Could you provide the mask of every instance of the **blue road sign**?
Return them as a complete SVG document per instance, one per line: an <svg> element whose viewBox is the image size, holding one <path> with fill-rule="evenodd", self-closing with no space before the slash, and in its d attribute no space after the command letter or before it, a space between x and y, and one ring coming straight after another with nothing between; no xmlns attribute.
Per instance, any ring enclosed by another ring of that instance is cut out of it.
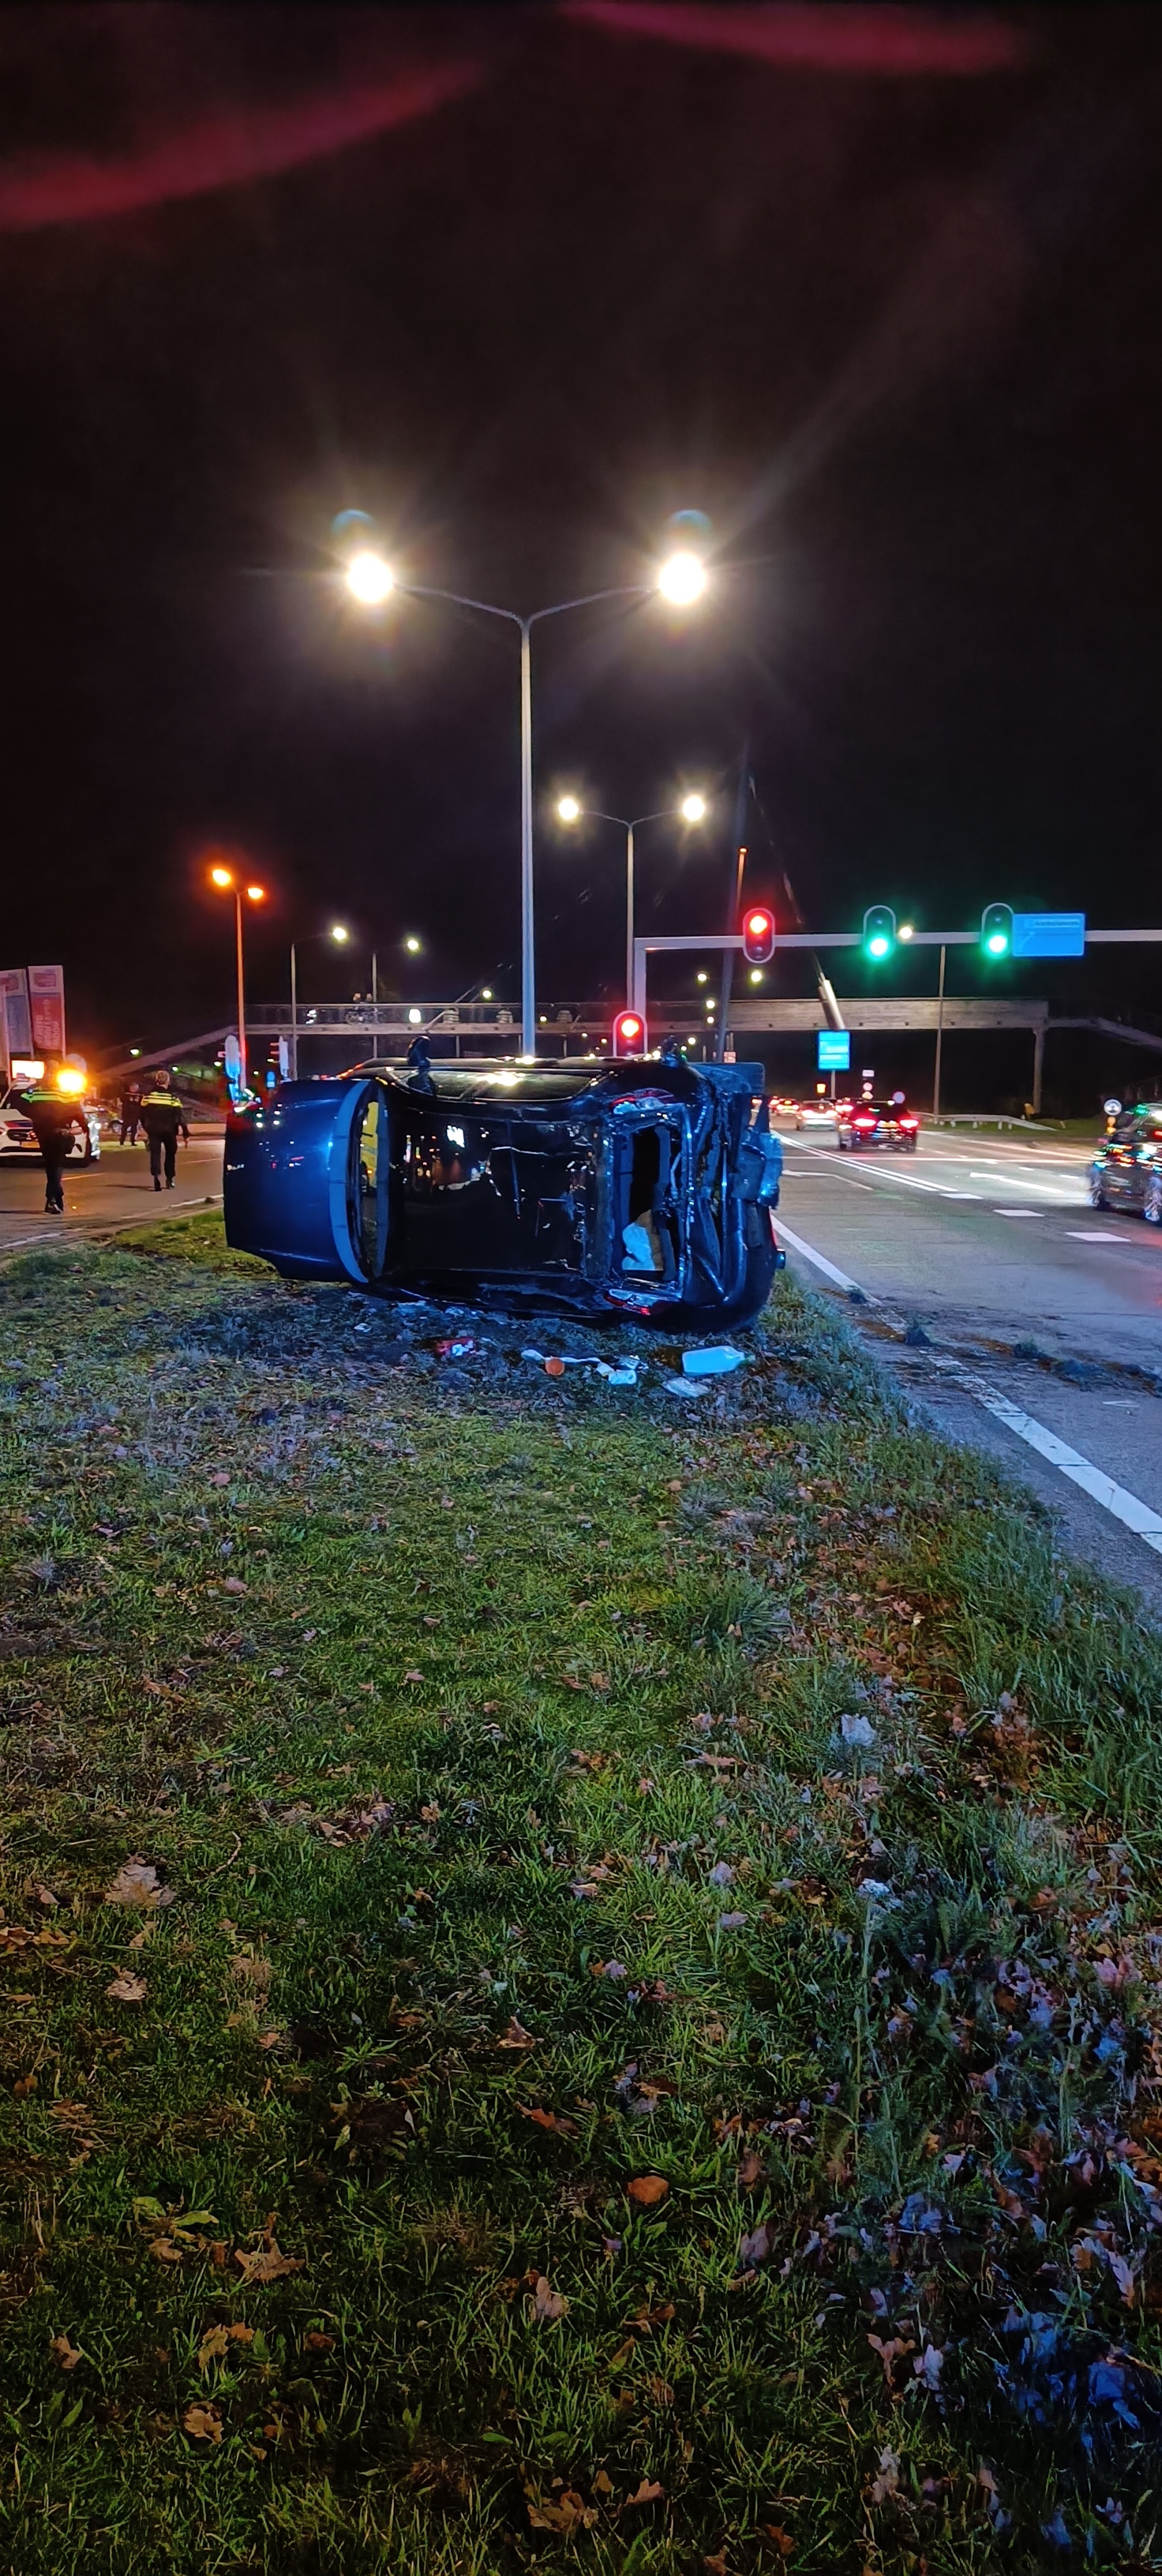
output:
<svg viewBox="0 0 1162 2576"><path fill-rule="evenodd" d="M819 1071L850 1071L850 1032L825 1029L817 1033L817 1066Z"/></svg>
<svg viewBox="0 0 1162 2576"><path fill-rule="evenodd" d="M1082 913L1013 913L1012 957L1017 958L1083 957L1085 952L1086 916Z"/></svg>

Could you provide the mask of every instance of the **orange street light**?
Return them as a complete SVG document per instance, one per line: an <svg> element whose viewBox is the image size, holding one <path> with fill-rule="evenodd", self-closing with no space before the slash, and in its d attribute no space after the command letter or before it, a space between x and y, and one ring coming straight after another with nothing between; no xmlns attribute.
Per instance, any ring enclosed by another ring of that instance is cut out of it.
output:
<svg viewBox="0 0 1162 2576"><path fill-rule="evenodd" d="M249 1089L245 1016L245 992L242 900L243 892L231 867L219 862L209 869L209 882L218 891L233 892L235 901L237 1000L239 1063L240 1082L244 1089ZM253 904L261 904L266 898L266 889L257 883L248 883L245 887L246 899Z"/></svg>

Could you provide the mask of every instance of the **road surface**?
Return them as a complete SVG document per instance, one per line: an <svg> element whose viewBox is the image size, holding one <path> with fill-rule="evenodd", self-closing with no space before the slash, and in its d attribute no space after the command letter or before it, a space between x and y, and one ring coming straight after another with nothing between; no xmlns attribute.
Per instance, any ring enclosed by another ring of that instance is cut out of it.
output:
<svg viewBox="0 0 1162 2576"><path fill-rule="evenodd" d="M1162 1610L1162 1237L1138 1217L1092 1210L1085 1185L1090 1148L1070 1140L976 1132L922 1134L916 1157L880 1153L840 1154L827 1135L796 1134L779 1121L786 1152L778 1222L792 1268L816 1289L830 1287L942 1430L995 1452L1062 1515L1071 1543L1117 1578L1137 1585L1154 1610ZM1143 1509L1127 1522L1044 1453L1060 1441ZM896 1326L921 1325L930 1342L905 1345ZM846 1281L869 1297L867 1309L852 1304ZM1005 1408L1034 1429L1014 1429ZM832 1279L806 1247L841 1276Z"/></svg>
<svg viewBox="0 0 1162 2576"><path fill-rule="evenodd" d="M39 1160L0 1159L0 1254L73 1235L139 1225L159 1217L189 1212L221 1199L223 1136L194 1128L189 1147L179 1146L174 1190L154 1192L145 1148L103 1144L100 1159L90 1167L66 1165L64 1177L65 1219L44 1213L44 1176Z"/></svg>

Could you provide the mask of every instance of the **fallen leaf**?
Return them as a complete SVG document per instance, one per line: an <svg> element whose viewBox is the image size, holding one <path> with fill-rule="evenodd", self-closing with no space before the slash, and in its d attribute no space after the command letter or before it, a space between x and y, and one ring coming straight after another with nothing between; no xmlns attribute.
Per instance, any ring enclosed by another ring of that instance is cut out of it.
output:
<svg viewBox="0 0 1162 2576"><path fill-rule="evenodd" d="M46 1910L57 1910L60 1901L50 1887L43 1883L36 1883L33 1892L37 1903Z"/></svg>
<svg viewBox="0 0 1162 2576"><path fill-rule="evenodd" d="M670 2186L666 2179L658 2175L643 2175L632 2178L627 2185L627 2196L637 2205L644 2208L655 2207L668 2196Z"/></svg>
<svg viewBox="0 0 1162 2576"><path fill-rule="evenodd" d="M754 2148L748 2147L743 2152L739 2159L738 2176L739 2187L743 2189L751 2189L764 2179L766 2170L761 2157Z"/></svg>
<svg viewBox="0 0 1162 2576"><path fill-rule="evenodd" d="M168 2264L180 2263L184 2251L167 2236L157 2236L150 2240L148 2251L154 2258Z"/></svg>
<svg viewBox="0 0 1162 2576"><path fill-rule="evenodd" d="M245 1595L248 1590L247 1582L239 1577L230 1573L223 1580L223 1590L236 1595Z"/></svg>
<svg viewBox="0 0 1162 2576"><path fill-rule="evenodd" d="M320 2352L329 2351L334 2348L335 2337L312 2329L303 2335L303 2349L307 2351Z"/></svg>
<svg viewBox="0 0 1162 2576"><path fill-rule="evenodd" d="M740 2263L748 2266L763 2263L768 2259L774 2244L774 2231L768 2223L764 2222L750 2234L743 2237L740 2246Z"/></svg>
<svg viewBox="0 0 1162 2576"><path fill-rule="evenodd" d="M774 2544L782 2556L789 2557L795 2547L794 2538L780 2525L764 2525L764 2530L767 2536Z"/></svg>
<svg viewBox="0 0 1162 2576"><path fill-rule="evenodd" d="M204 2374L212 2363L224 2357L231 2343L250 2344L254 2338L254 2329L242 2323L233 2323L227 2326L220 2324L208 2329L202 2338L197 2355L198 2368Z"/></svg>
<svg viewBox="0 0 1162 2576"><path fill-rule="evenodd" d="M600 2469L593 2478L592 2483L594 2492L606 2496L612 2495L614 2490L612 2481L604 2469Z"/></svg>
<svg viewBox="0 0 1162 2576"><path fill-rule="evenodd" d="M221 2412L217 2405L209 2402L195 2402L185 2408L182 2418L183 2427L194 2440L217 2444L221 2442L223 2429Z"/></svg>
<svg viewBox="0 0 1162 2576"><path fill-rule="evenodd" d="M81 2348L72 2346L66 2333L61 2333L52 2339L50 2347L63 2371L70 2373L85 2356Z"/></svg>
<svg viewBox="0 0 1162 2576"><path fill-rule="evenodd" d="M127 2004L135 2004L144 2000L148 1992L147 1984L143 1979L131 1973L126 1972L113 1979L105 1990L107 1998Z"/></svg>
<svg viewBox="0 0 1162 2576"><path fill-rule="evenodd" d="M13 2094L15 2099L23 2099L28 2097L37 2090L38 2079L35 2073L31 2073L16 2080L13 2086Z"/></svg>
<svg viewBox="0 0 1162 2576"><path fill-rule="evenodd" d="M900 2458L889 2447L885 2447L880 2454L878 2474L872 2484L870 2492L872 2503L881 2504L898 2491Z"/></svg>
<svg viewBox="0 0 1162 2576"><path fill-rule="evenodd" d="M404 1672L403 1678L404 1684L422 1684L424 1677L422 1671L417 1668L412 1668Z"/></svg>
<svg viewBox="0 0 1162 2576"><path fill-rule="evenodd" d="M506 2033L499 2038L496 2044L502 2049L522 2050L538 2046L537 2040L525 2030L515 2015L510 2020Z"/></svg>
<svg viewBox="0 0 1162 2576"><path fill-rule="evenodd" d="M546 2276L538 2275L535 2281L532 2302L532 2312L535 2323L549 2323L559 2321L567 2311L569 2303L567 2298L552 2291Z"/></svg>
<svg viewBox="0 0 1162 2576"><path fill-rule="evenodd" d="M138 1855L133 1855L124 1863L111 1884L104 1893L102 1902L121 1906L151 1909L167 1906L175 1901L176 1891L161 1885L156 1867L146 1862Z"/></svg>
<svg viewBox="0 0 1162 2576"><path fill-rule="evenodd" d="M518 2109L525 2118L549 2132L564 2136L573 2136L577 2134L577 2123L568 2117L556 2114L543 2108L518 2104Z"/></svg>
<svg viewBox="0 0 1162 2576"><path fill-rule="evenodd" d="M244 2282L248 2285L262 2285L295 2272L304 2267L302 2259L284 2256L272 2236L263 2246L249 2253L236 2249L234 2259L241 2268Z"/></svg>
<svg viewBox="0 0 1162 2576"><path fill-rule="evenodd" d="M643 2478L637 2491L625 2500L627 2506L651 2504L662 2499L666 2491L658 2481L651 2481Z"/></svg>

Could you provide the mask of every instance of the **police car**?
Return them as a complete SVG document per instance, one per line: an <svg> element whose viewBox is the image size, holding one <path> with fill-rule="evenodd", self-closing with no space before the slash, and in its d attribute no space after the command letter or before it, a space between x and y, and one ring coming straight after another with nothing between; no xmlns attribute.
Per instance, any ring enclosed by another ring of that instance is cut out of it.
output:
<svg viewBox="0 0 1162 2576"><path fill-rule="evenodd" d="M0 1157L16 1156L38 1160L40 1151L34 1129L22 1107L22 1092L20 1086L10 1086L0 1094ZM101 1147L101 1120L99 1111L93 1103L80 1100L68 1104L84 1122L86 1133L84 1143L75 1128L69 1131L69 1160L88 1165L99 1159Z"/></svg>

